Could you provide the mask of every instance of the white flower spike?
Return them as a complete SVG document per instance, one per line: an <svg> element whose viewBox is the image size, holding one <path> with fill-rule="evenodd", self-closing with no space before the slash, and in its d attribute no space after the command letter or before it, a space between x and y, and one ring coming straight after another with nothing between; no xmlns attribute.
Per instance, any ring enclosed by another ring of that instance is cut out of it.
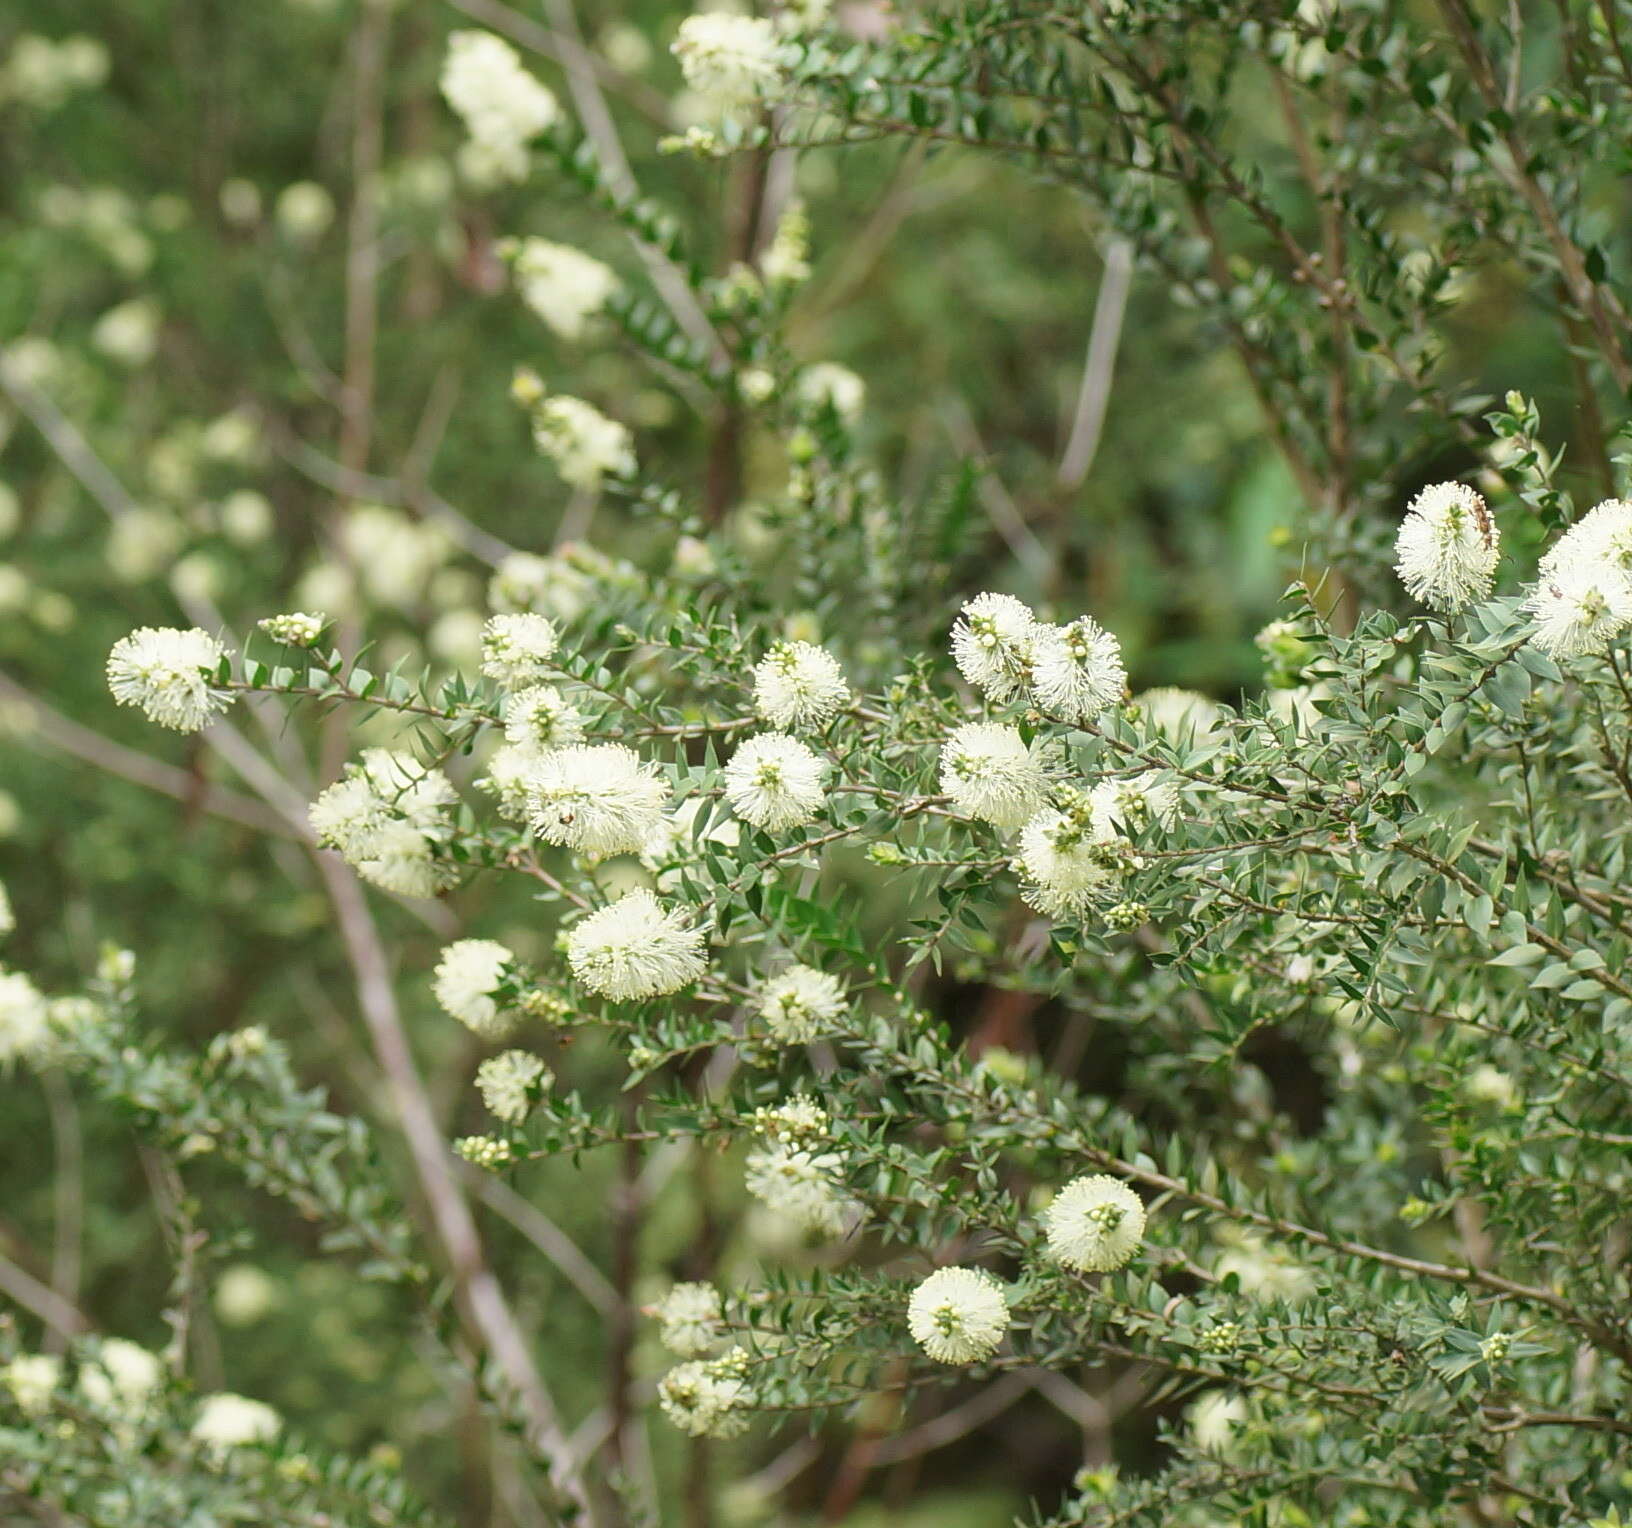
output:
<svg viewBox="0 0 1632 1528"><path fill-rule="evenodd" d="M1003 703L1018 696L1030 681L1041 627L1031 609L1013 596L986 591L966 603L952 631L952 651L956 664L966 680L995 703Z"/></svg>
<svg viewBox="0 0 1632 1528"><path fill-rule="evenodd" d="M739 817L757 827L774 832L812 822L824 804L828 764L803 742L782 733L765 733L742 742L723 772L725 796Z"/></svg>
<svg viewBox="0 0 1632 1528"><path fill-rule="evenodd" d="M533 828L548 842L597 858L640 851L662 824L671 792L653 764L643 762L635 751L619 744L569 746L540 755L525 775L526 800Z"/></svg>
<svg viewBox="0 0 1632 1528"><path fill-rule="evenodd" d="M704 935L688 923L682 914L666 908L650 890L638 889L581 919L567 935L567 955L574 975L588 990L617 1002L672 994L699 978L704 972Z"/></svg>
<svg viewBox="0 0 1632 1528"><path fill-rule="evenodd" d="M519 1023L520 1013L502 1004L497 994L506 979L515 973L515 957L504 944L486 939L462 939L445 947L434 974L433 991L439 1006L478 1036L488 1041L504 1039Z"/></svg>
<svg viewBox="0 0 1632 1528"><path fill-rule="evenodd" d="M1396 539L1396 569L1410 596L1438 611L1452 614L1490 597L1499 553L1499 534L1485 502L1475 490L1460 483L1446 482L1426 487L1412 502Z"/></svg>
<svg viewBox="0 0 1632 1528"><path fill-rule="evenodd" d="M1121 701L1128 680L1118 640L1086 615L1063 626L1038 627L1031 672L1032 693L1040 710L1054 719L1077 725L1088 724Z"/></svg>
<svg viewBox="0 0 1632 1528"><path fill-rule="evenodd" d="M1020 827L1043 806L1046 787L1044 776L1017 729L990 723L970 723L956 728L941 749L941 785L960 811L1005 831Z"/></svg>
<svg viewBox="0 0 1632 1528"><path fill-rule="evenodd" d="M1043 1221L1051 1254L1064 1266L1083 1272L1108 1272L1124 1266L1137 1250L1146 1224L1146 1213L1142 1201L1124 1182L1106 1175L1078 1177L1061 1189L1044 1211Z"/></svg>
<svg viewBox="0 0 1632 1528"><path fill-rule="evenodd" d="M986 1271L948 1266L928 1276L913 1292L908 1303L908 1327L914 1339L930 1357L941 1363L961 1365L989 1358L997 1351L1010 1324L1010 1311L1001 1283Z"/></svg>
<svg viewBox="0 0 1632 1528"><path fill-rule="evenodd" d="M228 706L229 698L210 683L227 651L216 639L200 629L152 628L144 626L114 644L107 661L107 681L117 703L138 706L154 723L183 732L197 732Z"/></svg>
<svg viewBox="0 0 1632 1528"><path fill-rule="evenodd" d="M757 996L758 1008L771 1038L783 1044L811 1043L826 1036L847 1010L844 989L838 978L806 965L795 964L766 982Z"/></svg>
<svg viewBox="0 0 1632 1528"><path fill-rule="evenodd" d="M850 702L851 692L838 661L823 648L807 642L778 642L754 669L754 698L757 711L776 728L789 731L809 731L823 727Z"/></svg>

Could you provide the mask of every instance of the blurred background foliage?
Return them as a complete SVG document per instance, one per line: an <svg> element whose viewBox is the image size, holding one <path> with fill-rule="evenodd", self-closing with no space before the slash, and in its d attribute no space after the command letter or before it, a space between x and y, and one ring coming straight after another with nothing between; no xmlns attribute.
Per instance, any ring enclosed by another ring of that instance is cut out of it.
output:
<svg viewBox="0 0 1632 1528"><path fill-rule="evenodd" d="M489 192L463 181L435 80L449 29L510 14L551 37L547 9L402 0L390 15L382 73L375 395L361 472L347 471L337 382L346 365L348 219L354 215L360 19L355 0L0 0L0 342L10 366L111 475L113 519L22 407L0 409L0 872L18 911L7 961L69 988L107 942L139 951L145 1023L191 1047L225 1029L261 1023L293 1046L299 1074L362 1114L380 1114L379 1079L350 1017L351 987L320 887L292 844L198 809L206 787L195 740L162 739L106 694L103 655L132 626L175 624L178 598L211 601L235 623L288 607L348 614L389 658L465 659L486 606L491 541L534 553L583 542L638 565L668 556L666 534L568 491L529 447L508 387L515 366L534 366L555 389L615 403L665 481L703 480L710 427L629 348L564 345L511 292L495 240L533 232L590 250L639 281L630 249L559 175ZM973 523L950 581L1090 610L1123 640L1134 689L1180 682L1232 700L1262 672L1252 640L1301 564L1305 511L1231 351L1147 269L1133 273L1100 448L1080 486L1058 477L1107 264L1106 238L1073 198L998 159L886 142L803 156L796 175L813 222L813 277L795 298L787 331L802 360L842 362L867 382L861 434L902 501L966 497ZM189 1186L209 1206L203 1382L266 1399L314 1441L400 1460L416 1488L463 1523L494 1520L474 1412L421 1350L400 1297L319 1256L316 1230L202 1162ZM82 1225L76 1301L96 1328L158 1347L170 1266L163 1167L107 1109L22 1075L0 1080L0 1257L48 1282L62 1226ZM681 7L596 0L577 8L643 189L678 215L703 262L728 264L738 167L656 151L689 117L669 47ZM987 1433L991 1448L945 1450L897 1468L843 1522L976 1527L1059 1492L1081 1460L1069 1427L1033 1399ZM478 882L449 909L380 904L421 1060L450 1134L477 1127L471 1037L433 1013L425 979L441 940L476 922L528 959L550 949L523 896ZM1522 272L1485 266L1445 324L1448 370L1476 392L1521 388L1572 430L1575 384L1552 327L1527 303ZM575 1418L589 1412L606 1332L598 1311L501 1220L486 1220L494 1252ZM515 1180L604 1268L612 1162L604 1155L524 1169ZM718 1232L694 1195L670 1195L642 1230L650 1296ZM585 1042L561 1068L586 1092L615 1089L622 1065ZM750 438L744 452L744 503L775 489L784 455ZM1291 153L1267 98L1238 127L1271 166ZM762 1500L747 1465L721 1499L722 1521L761 1521ZM1444 456L1401 463L1395 498L1467 465ZM101 50L42 65L26 40L93 37ZM792 1496L811 1522L837 1520L814 1473ZM661 1479L679 1478L681 1440L654 1434ZM848 3L840 20L863 35L884 19L872 3ZM146 787L132 756L163 757L167 795ZM530 66L567 96L553 59L529 54ZM706 1171L657 1156L655 1172ZM642 1372L662 1366L642 1333ZM751 541L752 508L731 512Z"/></svg>

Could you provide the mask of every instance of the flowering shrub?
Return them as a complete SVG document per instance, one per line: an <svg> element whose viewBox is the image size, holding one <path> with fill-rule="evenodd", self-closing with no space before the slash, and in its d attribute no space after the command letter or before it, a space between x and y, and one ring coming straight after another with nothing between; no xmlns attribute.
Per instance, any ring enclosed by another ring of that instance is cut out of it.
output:
<svg viewBox="0 0 1632 1528"><path fill-rule="evenodd" d="M323 1227L323 1248L405 1295L435 1362L505 1431L513 1492L547 1521L678 1521L634 1439L654 1413L685 1443L685 1521L713 1522L710 1465L767 1493L818 1457L797 1440L808 1419L859 1418L848 1469L966 1435L1035 1391L1081 1435L1080 1469L1033 1514L1048 1525L1615 1523L1632 1500L1625 1189L1632 1005L1627 959L1632 501L1600 427L1588 481L1565 478L1527 397L1484 398L1440 370L1450 285L1482 260L1544 268L1588 394L1632 383L1621 303L1588 225L1587 168L1551 170L1524 144L1542 123L1576 146L1604 130L1594 91L1624 99L1617 7L1558 7L1564 78L1526 85L1523 27L1444 0L1433 24L1377 6L1092 3L1069 15L1028 4L906 16L861 39L811 6L685 19L673 52L711 114L667 147L746 164L762 199L795 151L898 135L1011 157L1089 199L1106 228L1233 344L1309 518L1303 568L1259 642L1264 680L1234 704L1174 687L1138 688L1114 620L1066 585L968 591L952 576L962 508L893 488L859 377L792 359L787 298L809 274L811 225L791 202L713 279L501 36L455 31L439 77L478 187L565 176L629 236L648 284L566 244L519 234L507 244L516 319L581 348L617 335L714 423L707 487L670 480L660 442L525 368L508 377L515 449L547 459L571 507L609 501L658 548L639 565L588 549L493 548L461 515L352 513L287 614L256 610L241 641L201 580L171 579L187 625L136 628L106 658L112 699L195 741L256 794L249 818L310 863L351 962L358 1009L415 1181L411 1216L372 1126L301 1083L279 1038L234 1025L192 1055L145 1028L136 963L115 952L69 997L0 971L0 1054L126 1110L168 1174L219 1163ZM171 1188L178 1272L165 1354L86 1333L36 1294L54 1350L1 1328L0 1486L91 1521L231 1520L234 1501L299 1522L431 1520L390 1472L321 1459L265 1403L197 1382L187 1269L208 1210ZM466 1193L498 1206L595 1306L605 1332L605 1410L566 1416L550 1362L488 1258ZM613 1284L518 1188L532 1169L617 1160ZM1254 80L1273 89L1319 246L1224 127ZM464 1061L460 1135L432 1107L400 1016L405 991L431 996ZM646 1302L635 1294L641 1212L696 1214L698 1247ZM482 611L438 599L449 523L491 563ZM82 473L83 451L9 347L0 364L8 395ZM395 970L382 912L438 933L434 971ZM762 504L739 504L746 429L778 452ZM392 662L370 652L370 614L391 609L425 641ZM1459 475L1409 491L1399 457L1459 450ZM486 909L520 889L527 947ZM1231 241L1240 222L1271 251L1256 268ZM1392 218L1422 176L1443 202ZM637 1373L636 1340L669 1351L661 1371Z"/></svg>

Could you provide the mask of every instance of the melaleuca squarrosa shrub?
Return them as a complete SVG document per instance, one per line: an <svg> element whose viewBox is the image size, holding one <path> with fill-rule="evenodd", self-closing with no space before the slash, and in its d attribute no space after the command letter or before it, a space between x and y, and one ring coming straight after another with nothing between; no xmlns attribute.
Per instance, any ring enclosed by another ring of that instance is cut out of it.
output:
<svg viewBox="0 0 1632 1528"><path fill-rule="evenodd" d="M946 503L893 488L860 377L791 357L785 321L813 254L804 212L785 202L721 278L699 277L677 222L632 196L606 148L494 33L456 32L439 76L475 184L581 188L639 251L620 270L554 239L503 241L518 308L575 346L623 340L710 421L729 458L747 431L779 452L773 487L750 507L673 476L616 397L580 399L525 368L511 378L516 447L548 459L576 505L619 504L658 552L489 546L484 607L430 665L371 656L365 610L313 608L224 614L183 580L184 624L135 628L106 658L112 698L200 741L209 778L236 781L329 897L418 1202L410 1218L372 1130L300 1083L278 1038L248 1027L184 1055L143 1032L140 976L113 954L78 995L48 997L21 971L0 974L0 1053L128 1109L167 1161L224 1163L326 1227L326 1250L409 1292L434 1355L489 1408L549 1520L707 1522L715 1492L750 1491L763 1515L823 1454L806 1429L849 1427L851 1472L968 1440L1038 1396L1080 1470L1035 1511L1056 1524L1617 1523L1631 1495L1626 1195L1632 1016L1625 881L1632 710L1632 510L1612 443L1632 370L1617 271L1615 107L1632 97L1616 6L1394 7L1094 2L1078 10L974 5L859 24L812 6L687 18L673 52L712 116L667 147L744 166L765 198L792 157L892 135L1022 161L1232 347L1308 516L1283 615L1259 634L1264 681L1236 702L1139 681L1138 655L1067 587L956 588ZM49 1351L8 1332L5 1488L73 1510L218 1511L229 1497L396 1522L420 1512L392 1481L324 1464L257 1401L196 1392L181 1275L163 1360L113 1337ZM604 1153L618 1159L616 1266L601 1272L552 1227L527 1255L557 1259L604 1323L605 1418L564 1415L552 1366L487 1255L465 1195ZM1531 271L1587 418L1577 476L1521 391L1496 406L1444 354L1482 280ZM435 505L419 520L353 514L334 564L365 589L424 580ZM443 1125L403 1037L407 988L472 1036L463 1128ZM682 1204L704 1230L692 1255L636 1296L641 1224ZM397 972L376 914L396 903L439 933L434 969ZM514 949L481 911L495 882L525 889L530 948ZM2 375L24 416L57 424L48 389L11 359ZM650 1418L670 1430L644 1479L632 1439ZM1400 462L1455 455L1462 471L1408 480ZM130 360L141 337L129 317L102 339ZM985 993L982 1024L956 1012L955 990ZM1298 1057L1297 1089L1265 1058L1275 1046Z"/></svg>

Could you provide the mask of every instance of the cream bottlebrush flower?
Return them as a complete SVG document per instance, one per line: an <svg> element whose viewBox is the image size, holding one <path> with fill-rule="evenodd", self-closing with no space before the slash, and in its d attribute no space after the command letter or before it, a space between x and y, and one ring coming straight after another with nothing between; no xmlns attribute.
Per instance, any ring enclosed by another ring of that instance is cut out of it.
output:
<svg viewBox="0 0 1632 1528"><path fill-rule="evenodd" d="M249 1327L264 1319L283 1299L281 1285L260 1268L250 1263L237 1263L224 1270L215 1290L214 1304L217 1314L226 1325L234 1327Z"/></svg>
<svg viewBox="0 0 1632 1528"><path fill-rule="evenodd" d="M4 885L0 882L0 935L7 934L15 930L15 918L9 896Z"/></svg>
<svg viewBox="0 0 1632 1528"><path fill-rule="evenodd" d="M457 883L461 876L458 865L436 859L433 845L420 829L404 821L389 821L378 830L368 853L350 861L360 876L385 890L400 896L421 899L433 898Z"/></svg>
<svg viewBox="0 0 1632 1528"><path fill-rule="evenodd" d="M793 0L780 7L775 18L779 30L785 34L794 34L813 30L828 24L832 19L834 0Z"/></svg>
<svg viewBox="0 0 1632 1528"><path fill-rule="evenodd" d="M845 424L852 425L859 419L865 404L866 386L861 377L848 368L831 362L820 362L807 367L800 373L794 388L795 397L808 408L817 409L830 406Z"/></svg>
<svg viewBox="0 0 1632 1528"><path fill-rule="evenodd" d="M314 646L329 623L326 615L292 612L264 618L257 622L258 628L273 640L285 645L306 648Z"/></svg>
<svg viewBox="0 0 1632 1528"><path fill-rule="evenodd" d="M824 726L850 702L851 692L838 661L825 649L805 641L783 642L776 643L753 671L755 705L761 715L775 727L786 730L813 730Z"/></svg>
<svg viewBox="0 0 1632 1528"><path fill-rule="evenodd" d="M91 338L92 345L111 360L133 369L147 365L156 354L161 318L159 305L146 297L126 301L103 313L93 327Z"/></svg>
<svg viewBox="0 0 1632 1528"><path fill-rule="evenodd" d="M484 1134L457 1138L453 1143L454 1152L468 1162L487 1171L495 1171L515 1162L515 1152L508 1141Z"/></svg>
<svg viewBox="0 0 1632 1528"><path fill-rule="evenodd" d="M584 733L582 716L556 687L545 685L534 685L509 693L504 700L504 729L507 742L513 746L539 752L580 743Z"/></svg>
<svg viewBox="0 0 1632 1528"><path fill-rule="evenodd" d="M119 705L138 705L152 722L183 732L196 732L227 707L230 698L210 684L226 654L226 648L203 630L143 627L120 639L110 652L106 667L109 688Z"/></svg>
<svg viewBox="0 0 1632 1528"><path fill-rule="evenodd" d="M956 728L941 749L940 783L959 811L1006 831L1020 826L1040 810L1045 800L1046 783L1042 772L1016 728L988 723L969 723Z"/></svg>
<svg viewBox="0 0 1632 1528"><path fill-rule="evenodd" d="M604 476L629 479L638 470L632 436L624 425L609 418L584 400L565 395L554 395L542 401L533 412L533 438L538 449L553 461L562 479L572 486L591 491L598 488Z"/></svg>
<svg viewBox="0 0 1632 1528"><path fill-rule="evenodd" d="M654 764L643 762L634 750L618 744L572 746L541 754L526 775L526 796L532 826L545 840L598 858L624 853L638 853L661 825L671 792Z"/></svg>
<svg viewBox="0 0 1632 1528"><path fill-rule="evenodd" d="M908 1301L908 1324L912 1337L933 1360L948 1364L967 1364L991 1357L999 1348L1010 1323L1010 1311L1003 1287L995 1277L982 1270L948 1266L934 1272L918 1285Z"/></svg>
<svg viewBox="0 0 1632 1528"><path fill-rule="evenodd" d="M1601 502L1563 533L1541 560L1539 570L1543 583L1574 567L1601 568L1608 565L1632 576L1632 502L1612 499Z"/></svg>
<svg viewBox="0 0 1632 1528"><path fill-rule="evenodd" d="M1273 1246L1254 1233L1230 1229L1227 1248L1214 1263L1214 1272L1221 1279L1234 1273L1242 1293L1259 1298L1280 1300L1293 1304L1301 1303L1316 1291L1315 1278L1308 1269L1293 1261L1282 1249Z"/></svg>
<svg viewBox="0 0 1632 1528"><path fill-rule="evenodd" d="M513 821L524 822L528 820L527 785L541 753L536 747L506 743L495 749L488 760L485 773L477 782L478 787L496 797L500 812Z"/></svg>
<svg viewBox="0 0 1632 1528"><path fill-rule="evenodd" d="M860 1205L844 1190L840 1176L845 1161L838 1152L815 1153L795 1147L776 1145L750 1153L745 1162L745 1185L749 1193L775 1212L801 1228L828 1237L839 1235L860 1211Z"/></svg>
<svg viewBox="0 0 1632 1528"><path fill-rule="evenodd" d="M274 209L274 216L282 232L295 243L311 244L319 240L332 224L335 212L334 199L323 185L310 181L299 181L286 186L278 195Z"/></svg>
<svg viewBox="0 0 1632 1528"><path fill-rule="evenodd" d="M373 747L362 752L359 772L383 804L415 827L430 832L444 825L446 809L458 799L452 784L441 771L422 765L410 752Z"/></svg>
<svg viewBox="0 0 1632 1528"><path fill-rule="evenodd" d="M275 1439L282 1429L282 1419L276 1410L262 1402L231 1393L221 1392L204 1397L191 1432L193 1439L212 1452L224 1452L230 1449L267 1443Z"/></svg>
<svg viewBox="0 0 1632 1528"><path fill-rule="evenodd" d="M798 1094L781 1105L757 1108L752 1118L753 1131L766 1140L786 1144L807 1145L830 1138L831 1120L829 1113L806 1094Z"/></svg>
<svg viewBox="0 0 1632 1528"><path fill-rule="evenodd" d="M966 602L950 636L953 657L964 678L994 702L1001 703L1016 697L1030 681L1041 627L1031 609L1013 596L987 591Z"/></svg>
<svg viewBox="0 0 1632 1528"><path fill-rule="evenodd" d="M1141 693L1134 700L1153 729L1172 742L1201 742L1212 736L1223 716L1222 709L1215 701L1195 691L1174 687L1158 687Z"/></svg>
<svg viewBox="0 0 1632 1528"><path fill-rule="evenodd" d="M545 558L529 553L511 553L501 561L488 585L488 597L494 609L503 612L537 612L561 622L571 622L588 609L596 593L598 581L613 570L615 566L591 547L579 545Z"/></svg>
<svg viewBox="0 0 1632 1528"><path fill-rule="evenodd" d="M1219 1389L1206 1392L1188 1407L1188 1416L1193 1438L1198 1449L1216 1455L1226 1455L1234 1450L1239 1429L1249 1419L1246 1404L1241 1396Z"/></svg>
<svg viewBox="0 0 1632 1528"><path fill-rule="evenodd" d="M93 1405L130 1414L144 1411L163 1381L163 1367L158 1357L138 1344L119 1338L107 1338L98 1345L94 1361L81 1366L79 1382L81 1391Z"/></svg>
<svg viewBox="0 0 1632 1528"><path fill-rule="evenodd" d="M0 970L0 1065L40 1053L50 1043L49 1004L30 979L22 973Z"/></svg>
<svg viewBox="0 0 1632 1528"><path fill-rule="evenodd" d="M760 269L765 281L773 286L793 286L806 280L811 275L809 262L811 222L803 202L796 197L789 201L778 223L771 243L761 258Z"/></svg>
<svg viewBox="0 0 1632 1528"><path fill-rule="evenodd" d="M1127 682L1126 672L1118 640L1090 617L1084 616L1062 626L1038 626L1031 670L1031 692L1040 710L1054 719L1078 725L1089 723L1121 701Z"/></svg>
<svg viewBox="0 0 1632 1528"><path fill-rule="evenodd" d="M424 594L428 582L445 563L452 547L448 537L438 525L417 522L395 509L375 504L360 504L351 509L340 522L339 538L350 564L369 599L381 607L402 609L414 605Z"/></svg>
<svg viewBox="0 0 1632 1528"><path fill-rule="evenodd" d="M1152 822L1165 830L1171 830L1178 822L1180 803L1178 788L1153 770L1129 777L1109 777L1100 781L1089 793L1089 800L1097 823L1131 832L1140 831Z"/></svg>
<svg viewBox="0 0 1632 1528"><path fill-rule="evenodd" d="M1483 498L1474 490L1460 483L1448 482L1427 487L1411 503L1396 539L1396 569L1409 594L1432 609L1448 613L1459 611L1490 596L1499 552L1499 534Z"/></svg>
<svg viewBox="0 0 1632 1528"><path fill-rule="evenodd" d="M825 801L826 762L804 743L783 733L766 733L743 741L723 771L725 797L739 816L755 826L774 832L813 821Z"/></svg>
<svg viewBox="0 0 1632 1528"><path fill-rule="evenodd" d="M519 1024L520 1014L500 999L499 990L516 972L514 953L497 941L482 939L463 939L445 946L433 976L433 990L437 1003L449 1014L481 1038L492 1041L505 1038Z"/></svg>
<svg viewBox="0 0 1632 1528"><path fill-rule="evenodd" d="M516 284L525 304L558 335L572 342L581 338L589 319L600 312L619 285L617 276L607 265L573 247L538 238L525 238L515 246L512 259Z"/></svg>
<svg viewBox="0 0 1632 1528"><path fill-rule="evenodd" d="M505 175L520 180L526 173L526 145L553 125L561 114L555 96L526 71L513 47L488 31L464 30L451 34L440 77L440 89L448 104L461 119L472 139Z"/></svg>
<svg viewBox="0 0 1632 1528"><path fill-rule="evenodd" d="M452 829L447 810L457 798L451 783L440 771L423 767L409 754L370 748L343 780L327 788L309 808L309 818L321 845L336 849L363 878L402 896L431 897L457 883L461 872L456 864L436 858L437 842Z"/></svg>
<svg viewBox="0 0 1632 1528"><path fill-rule="evenodd" d="M593 993L617 1001L648 998L674 993L700 977L704 970L704 935L680 913L666 908L650 890L638 889L581 919L567 934L567 956L574 976Z"/></svg>
<svg viewBox="0 0 1632 1528"><path fill-rule="evenodd" d="M747 1427L752 1394L746 1382L748 1356L737 1349L714 1360L694 1360L675 1366L658 1383L658 1397L663 1412L678 1429L692 1436L726 1440L740 1435Z"/></svg>
<svg viewBox="0 0 1632 1528"><path fill-rule="evenodd" d="M1529 642L1554 659L1603 654L1632 620L1632 579L1609 563L1570 562L1539 582L1524 606L1535 624Z"/></svg>
<svg viewBox="0 0 1632 1528"><path fill-rule="evenodd" d="M1106 1175L1077 1177L1060 1190L1044 1211L1043 1220L1050 1252L1063 1266L1085 1272L1107 1272L1123 1267L1137 1250L1146 1224L1146 1211L1137 1194L1120 1180Z"/></svg>
<svg viewBox="0 0 1632 1528"><path fill-rule="evenodd" d="M1476 1102L1496 1105L1504 1109L1514 1108L1522 1102L1523 1094L1509 1074L1487 1063L1474 1068L1461 1083L1463 1094Z"/></svg>
<svg viewBox="0 0 1632 1528"><path fill-rule="evenodd" d="M486 1060L477 1068L476 1085L488 1111L504 1122L516 1125L523 1123L537 1099L554 1084L554 1075L541 1058L521 1050L509 1050Z"/></svg>
<svg viewBox="0 0 1632 1528"><path fill-rule="evenodd" d="M781 78L780 47L772 21L724 13L706 13L690 16L681 23L671 50L679 61L687 84L694 90L729 106L749 105L770 95Z"/></svg>
<svg viewBox="0 0 1632 1528"><path fill-rule="evenodd" d="M847 1006L844 988L837 977L798 963L770 979L760 989L755 1000L771 1039L787 1044L810 1043L827 1036L844 1014Z"/></svg>
<svg viewBox="0 0 1632 1528"><path fill-rule="evenodd" d="M530 613L497 614L484 625L481 641L482 672L508 690L532 684L550 672L550 661L560 641L556 626L546 616Z"/></svg>
<svg viewBox="0 0 1632 1528"><path fill-rule="evenodd" d="M10 1390L20 1409L29 1414L36 1414L47 1409L61 1381L63 1361L55 1355L33 1354L19 1356L0 1370L0 1378Z"/></svg>
<svg viewBox="0 0 1632 1528"><path fill-rule="evenodd" d="M1122 876L1136 864L1125 841L1117 837L1111 825L1100 819L1089 802L1083 799L1063 810L1044 810L1030 819L1022 830L1017 863L1023 876L1023 895L1029 904L1053 919L1079 918L1102 893L1118 884Z"/></svg>
<svg viewBox="0 0 1632 1528"><path fill-rule="evenodd" d="M649 1312L661 1322L661 1341L667 1349L682 1358L696 1358L712 1352L724 1340L723 1303L719 1291L707 1282L676 1283Z"/></svg>

